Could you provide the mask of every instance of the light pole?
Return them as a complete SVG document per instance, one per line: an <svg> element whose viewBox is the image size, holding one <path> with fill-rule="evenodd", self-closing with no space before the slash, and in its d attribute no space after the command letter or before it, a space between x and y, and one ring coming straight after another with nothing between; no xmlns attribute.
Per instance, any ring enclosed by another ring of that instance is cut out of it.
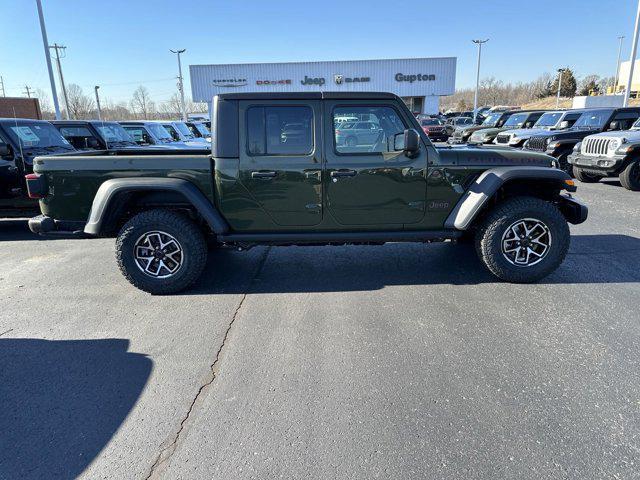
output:
<svg viewBox="0 0 640 480"><path fill-rule="evenodd" d="M559 107L560 98L562 83L562 77L564 70L565 69L558 69L559 75L558 88L557 92L556 105L556 109L560 108Z"/></svg>
<svg viewBox="0 0 640 480"><path fill-rule="evenodd" d="M97 108L98 120L102 121L101 115L101 111L99 95L98 91L100 87L101 86L94 86L95 95Z"/></svg>
<svg viewBox="0 0 640 480"><path fill-rule="evenodd" d="M60 59L61 58L59 52L60 50L64 51L67 47L54 43L54 45L49 47L50 49L54 49L56 53L56 59L59 76L61 86L63 93L63 97L65 105L66 113L66 119L69 120L70 118L68 98L66 88L64 81Z"/></svg>
<svg viewBox="0 0 640 480"><path fill-rule="evenodd" d="M630 63L624 98L623 107L627 107L630 95L632 83L635 64L640 23L640 0L639 0L637 12L633 38L632 43L632 49L630 59Z"/></svg>
<svg viewBox="0 0 640 480"><path fill-rule="evenodd" d="M37 7L41 32L47 65L55 113L56 120L61 120L61 117L58 100L54 77L51 62L48 42L45 24L42 7L40 0L36 0Z"/></svg>
<svg viewBox="0 0 640 480"><path fill-rule="evenodd" d="M171 53L177 54L179 72L178 81L178 87L180 94L182 115L183 121L187 121L187 115L184 96L183 80L181 66L181 59L180 55L186 51L186 49L182 49L180 50L170 50Z"/></svg>
<svg viewBox="0 0 640 480"><path fill-rule="evenodd" d="M481 55L482 45L490 40L488 39L484 40L472 40L472 42L478 45L477 70L476 81L476 85L474 99L474 103L473 120L475 124L477 116L478 101L479 83L480 71Z"/></svg>
<svg viewBox="0 0 640 480"><path fill-rule="evenodd" d="M619 74L621 59L621 55L623 43L625 36L620 36L618 37L619 41L619 48L617 60L617 65L616 69L614 85L613 94L617 93L617 89L619 78Z"/></svg>

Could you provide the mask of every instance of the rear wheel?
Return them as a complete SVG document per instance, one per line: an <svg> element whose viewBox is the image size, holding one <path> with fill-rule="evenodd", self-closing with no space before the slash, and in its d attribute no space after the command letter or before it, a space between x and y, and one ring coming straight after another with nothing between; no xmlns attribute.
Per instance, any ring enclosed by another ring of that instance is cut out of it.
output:
<svg viewBox="0 0 640 480"><path fill-rule="evenodd" d="M623 187L629 190L636 191L640 191L640 160L635 160L626 167L624 171L620 174L619 178L621 183Z"/></svg>
<svg viewBox="0 0 640 480"><path fill-rule="evenodd" d="M191 220L180 214L166 210L151 210L140 213L129 220L119 232L116 243L116 256L121 272L129 282L141 290L154 294L166 294L178 292L192 285L202 273L207 259L207 245L203 234Z"/></svg>
<svg viewBox="0 0 640 480"><path fill-rule="evenodd" d="M586 183L597 183L602 177L598 175L591 174L586 172L581 168L573 166L572 171L575 178L581 182Z"/></svg>
<svg viewBox="0 0 640 480"><path fill-rule="evenodd" d="M558 268L564 259L568 250L570 239L568 224L556 206L546 201L531 197L517 197L505 201L488 214L476 232L476 249L480 259L489 271L502 280L517 283L531 283L543 278Z"/></svg>

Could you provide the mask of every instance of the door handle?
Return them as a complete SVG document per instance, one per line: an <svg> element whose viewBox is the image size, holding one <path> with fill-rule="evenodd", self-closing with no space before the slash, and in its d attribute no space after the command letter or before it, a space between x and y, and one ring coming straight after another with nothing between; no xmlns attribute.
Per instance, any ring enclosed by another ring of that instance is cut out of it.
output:
<svg viewBox="0 0 640 480"><path fill-rule="evenodd" d="M352 177L356 175L358 173L354 170L346 169L342 169L338 170L335 170L330 173L331 178L348 177Z"/></svg>
<svg viewBox="0 0 640 480"><path fill-rule="evenodd" d="M274 171L255 171L251 172L251 177L257 179L268 179L276 177L277 173Z"/></svg>

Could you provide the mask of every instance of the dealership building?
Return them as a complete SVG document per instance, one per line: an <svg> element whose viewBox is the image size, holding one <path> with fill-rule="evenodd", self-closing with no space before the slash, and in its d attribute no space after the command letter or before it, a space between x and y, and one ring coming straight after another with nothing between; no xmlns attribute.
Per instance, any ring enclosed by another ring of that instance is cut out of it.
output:
<svg viewBox="0 0 640 480"><path fill-rule="evenodd" d="M455 90L456 57L436 58L388 59L374 60L313 62L201 65L189 65L193 102L207 102L211 108L212 99L216 94L246 92L359 91L391 92L401 97L414 113L438 113L439 97L453 94Z"/></svg>

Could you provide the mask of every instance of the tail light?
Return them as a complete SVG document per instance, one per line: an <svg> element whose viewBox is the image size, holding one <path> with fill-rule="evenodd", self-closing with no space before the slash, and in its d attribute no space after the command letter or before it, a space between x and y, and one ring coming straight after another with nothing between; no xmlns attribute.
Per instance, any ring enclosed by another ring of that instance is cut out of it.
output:
<svg viewBox="0 0 640 480"><path fill-rule="evenodd" d="M26 184L29 198L36 199L44 198L47 194L47 190L45 182L45 177L36 173L33 173L25 175Z"/></svg>

